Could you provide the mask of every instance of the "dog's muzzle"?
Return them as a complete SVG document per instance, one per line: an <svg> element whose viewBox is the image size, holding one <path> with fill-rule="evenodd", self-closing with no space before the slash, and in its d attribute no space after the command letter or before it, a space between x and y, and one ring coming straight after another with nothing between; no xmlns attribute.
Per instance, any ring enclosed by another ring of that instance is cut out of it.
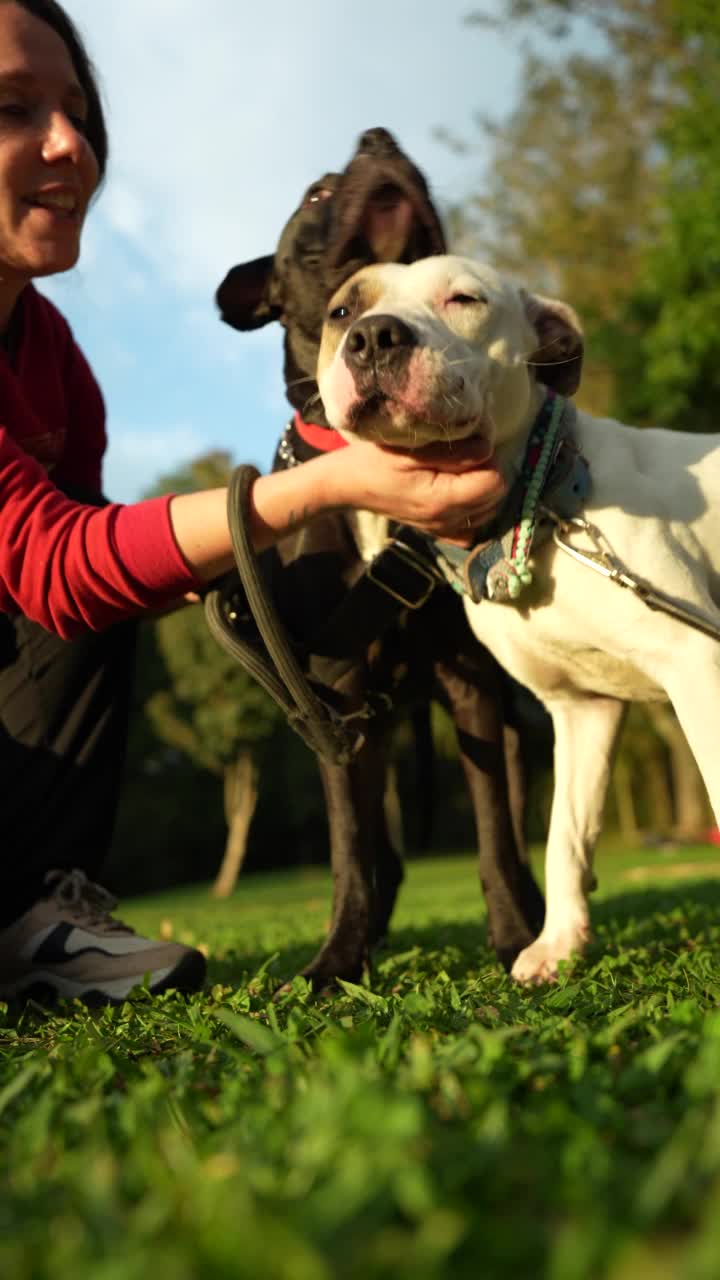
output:
<svg viewBox="0 0 720 1280"><path fill-rule="evenodd" d="M418 340L412 329L400 319L390 315L374 314L362 318L352 325L347 334L344 351L345 362L352 371L362 375L374 369L380 372L394 372L400 369L407 363L412 352L418 345Z"/></svg>

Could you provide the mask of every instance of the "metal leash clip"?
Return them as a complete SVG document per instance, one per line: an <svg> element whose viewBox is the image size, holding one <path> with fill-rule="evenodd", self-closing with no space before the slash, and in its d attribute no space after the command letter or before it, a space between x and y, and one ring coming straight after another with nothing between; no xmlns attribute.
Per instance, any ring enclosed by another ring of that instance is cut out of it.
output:
<svg viewBox="0 0 720 1280"><path fill-rule="evenodd" d="M710 618L701 612L678 602L649 584L632 576L621 563L600 530L583 517L561 518L547 508L542 513L554 523L553 542L562 551L575 560L621 586L629 589L651 609L662 612L707 635L716 640L720 640L720 627ZM574 547L561 536L571 528L577 529L587 535L595 545L596 551L582 551Z"/></svg>

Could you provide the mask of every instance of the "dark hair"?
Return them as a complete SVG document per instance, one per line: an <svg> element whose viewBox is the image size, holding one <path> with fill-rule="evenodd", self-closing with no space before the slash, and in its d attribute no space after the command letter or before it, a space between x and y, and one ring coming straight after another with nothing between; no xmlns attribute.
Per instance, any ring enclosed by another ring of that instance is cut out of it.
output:
<svg viewBox="0 0 720 1280"><path fill-rule="evenodd" d="M104 115L95 71L82 39L74 24L57 0L0 0L3 3L14 3L51 27L64 42L68 50L79 82L85 94L87 103L87 116L86 135L97 161L99 172L99 183L104 179L108 157L108 138Z"/></svg>

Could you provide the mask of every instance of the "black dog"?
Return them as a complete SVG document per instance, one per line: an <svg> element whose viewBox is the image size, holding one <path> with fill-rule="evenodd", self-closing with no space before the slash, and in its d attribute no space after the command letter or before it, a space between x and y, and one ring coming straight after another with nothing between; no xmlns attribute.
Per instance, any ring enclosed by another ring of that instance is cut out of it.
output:
<svg viewBox="0 0 720 1280"><path fill-rule="evenodd" d="M489 938L505 967L538 934L544 914L543 899L521 854L524 796L517 730L506 723L504 700L507 682L492 658L471 636L459 600L448 587L440 586L421 609L399 613L391 626L378 627L379 638L361 633L358 653L356 627L341 641L329 636L321 621L335 615L364 570L348 519L338 513L319 518L267 556L269 580L283 620L305 656L307 669L327 700L348 715L363 716L364 745L349 766L320 763L330 828L334 899L331 929L322 948L303 973L318 988L338 977L357 981L368 961L371 947L386 931L404 871L388 835L383 808L388 730L399 709L437 697L453 717L477 826L481 880L487 900ZM314 380L323 314L333 291L358 268L379 261L407 262L445 251L445 237L423 177L383 128L364 133L345 172L328 174L311 186L284 229L275 254L231 269L216 295L223 320L243 331L277 320L285 327L285 376L288 399L297 413L280 441L275 469L303 462L338 441L327 425Z"/></svg>

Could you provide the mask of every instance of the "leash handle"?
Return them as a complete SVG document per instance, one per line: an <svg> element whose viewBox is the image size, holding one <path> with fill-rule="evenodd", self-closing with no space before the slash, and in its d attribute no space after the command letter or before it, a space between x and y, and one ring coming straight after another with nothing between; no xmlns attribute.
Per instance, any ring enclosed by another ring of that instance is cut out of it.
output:
<svg viewBox="0 0 720 1280"><path fill-rule="evenodd" d="M228 489L228 522L237 569L250 611L268 656L250 643L240 639L230 617L229 588L222 584L209 591L205 600L206 620L213 636L259 682L281 707L291 725L313 751L335 764L348 764L362 745L364 737L341 720L313 691L293 653L288 635L269 597L257 556L249 535L249 500L252 486L261 473L254 466L242 465L234 469Z"/></svg>

